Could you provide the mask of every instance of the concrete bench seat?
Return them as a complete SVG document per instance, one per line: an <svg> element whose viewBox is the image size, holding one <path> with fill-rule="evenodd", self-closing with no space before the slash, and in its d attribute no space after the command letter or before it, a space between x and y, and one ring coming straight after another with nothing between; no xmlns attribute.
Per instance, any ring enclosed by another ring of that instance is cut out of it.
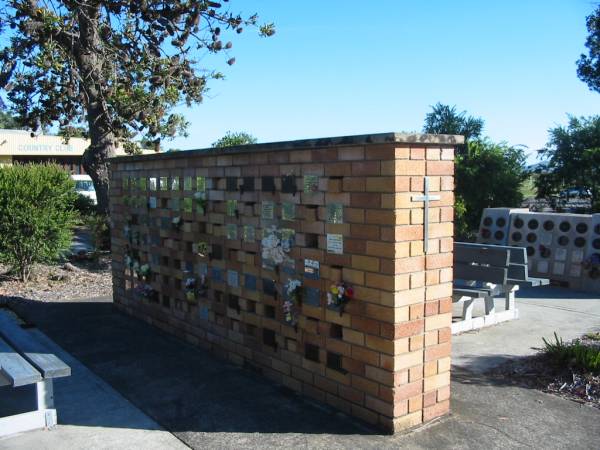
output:
<svg viewBox="0 0 600 450"><path fill-rule="evenodd" d="M0 310L0 387L20 388L31 385L35 385L37 404L36 410L0 417L0 437L25 431L42 428L50 428L56 425L57 421L56 410L54 406L53 379L71 375L71 369L55 355L48 352L44 345L40 342L30 333L25 330L10 316L6 310ZM11 392L3 392L2 396L10 396Z"/></svg>
<svg viewBox="0 0 600 450"><path fill-rule="evenodd" d="M550 282L546 279L529 277L528 270L526 249L521 247L467 243L455 242L454 247L454 268L453 301L463 303L463 310L461 320L453 323L452 330L454 334L495 324L501 322L518 318L518 311L515 306L515 292L522 286L532 287L546 285ZM483 299L485 303L485 313L483 317L473 317L473 308L475 300ZM495 299L499 295L504 295L505 301L505 311L496 312Z"/></svg>

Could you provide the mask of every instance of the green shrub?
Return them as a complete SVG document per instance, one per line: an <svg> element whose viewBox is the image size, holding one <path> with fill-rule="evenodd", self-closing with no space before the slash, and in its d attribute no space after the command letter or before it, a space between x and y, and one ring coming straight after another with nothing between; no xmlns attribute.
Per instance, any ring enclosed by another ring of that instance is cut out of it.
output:
<svg viewBox="0 0 600 450"><path fill-rule="evenodd" d="M543 338L543 341L545 345L544 352L553 361L558 365L563 366L567 366L587 372L595 373L596 374L600 373L600 348L593 346L589 346L582 344L578 339L570 343L566 343L554 332L555 342L550 342Z"/></svg>
<svg viewBox="0 0 600 450"><path fill-rule="evenodd" d="M0 261L9 265L16 271L22 281L28 281L33 264L40 262L51 262L63 255L71 247L72 231L77 215L73 209L76 193L74 189L74 183L67 172L55 165L28 164L0 167Z"/></svg>
<svg viewBox="0 0 600 450"><path fill-rule="evenodd" d="M88 227L92 235L96 252L106 250L110 250L110 229L108 217L100 214L92 214L85 217L85 225Z"/></svg>
<svg viewBox="0 0 600 450"><path fill-rule="evenodd" d="M82 217L90 216L96 213L96 205L94 201L90 198L81 194L77 194L77 195L74 201L74 209L79 212Z"/></svg>

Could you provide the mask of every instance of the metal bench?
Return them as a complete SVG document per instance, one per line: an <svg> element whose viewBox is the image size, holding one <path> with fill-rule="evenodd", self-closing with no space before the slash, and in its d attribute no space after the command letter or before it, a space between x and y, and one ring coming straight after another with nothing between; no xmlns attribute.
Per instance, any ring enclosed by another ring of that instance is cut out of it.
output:
<svg viewBox="0 0 600 450"><path fill-rule="evenodd" d="M548 284L549 280L529 277L528 272L526 248L520 247L455 242L454 247L454 273L453 302L463 302L462 320L452 324L452 332L457 333L495 324L501 322L518 318L518 311L515 306L515 292L522 286L539 286ZM485 316L473 318L472 314L474 303L476 299L483 299L485 303ZM499 295L505 295L505 310L497 313L494 298Z"/></svg>
<svg viewBox="0 0 600 450"><path fill-rule="evenodd" d="M34 335L20 327L7 311L0 309L0 386L9 386L16 388L35 384L37 403L36 410L0 417L0 437L25 431L42 428L51 428L57 424L57 414L54 406L53 379L71 375L71 369L55 355L49 352L44 344L35 339Z"/></svg>

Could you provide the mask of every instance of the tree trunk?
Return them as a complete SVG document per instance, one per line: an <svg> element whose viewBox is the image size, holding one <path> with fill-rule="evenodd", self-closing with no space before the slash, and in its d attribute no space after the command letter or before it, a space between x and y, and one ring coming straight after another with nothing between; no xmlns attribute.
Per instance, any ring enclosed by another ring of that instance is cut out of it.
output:
<svg viewBox="0 0 600 450"><path fill-rule="evenodd" d="M99 24L100 8L97 2L84 2L79 9L78 18L80 33L80 38L76 56L82 76L81 89L85 92L88 125L91 145L85 150L83 157L83 166L92 179L95 187L98 202L97 209L98 213L107 215L109 211L109 184L108 159L114 155L115 143L115 136L112 130L110 114L103 96L102 70L103 62L98 51L101 47L101 40L99 34Z"/></svg>

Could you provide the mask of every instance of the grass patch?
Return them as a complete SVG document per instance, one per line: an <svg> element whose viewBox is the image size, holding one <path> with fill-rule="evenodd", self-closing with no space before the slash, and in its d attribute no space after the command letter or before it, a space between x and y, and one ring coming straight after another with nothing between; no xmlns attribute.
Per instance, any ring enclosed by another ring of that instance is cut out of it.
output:
<svg viewBox="0 0 600 450"><path fill-rule="evenodd" d="M600 374L600 347L588 345L586 345L577 339L570 343L566 343L554 332L554 342L542 338L545 346L543 351L549 359L558 366L564 366L595 374ZM598 336L598 333L593 334ZM595 341L595 338L590 339Z"/></svg>

